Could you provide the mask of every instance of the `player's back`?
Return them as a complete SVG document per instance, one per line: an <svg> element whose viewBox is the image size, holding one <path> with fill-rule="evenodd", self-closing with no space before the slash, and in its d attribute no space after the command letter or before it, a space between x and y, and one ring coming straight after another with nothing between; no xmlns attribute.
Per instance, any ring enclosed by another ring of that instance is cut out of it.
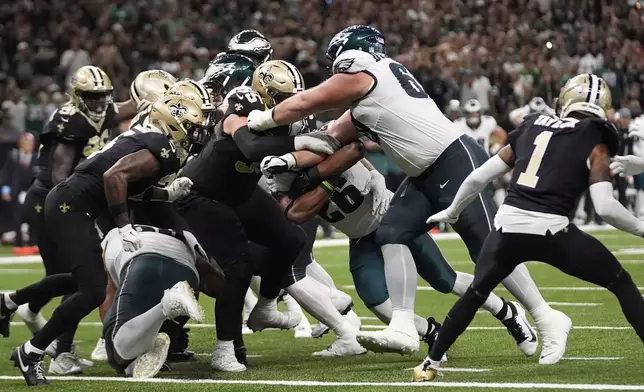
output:
<svg viewBox="0 0 644 392"><path fill-rule="evenodd" d="M589 186L589 172L588 159L595 146L599 144L606 144L612 154L616 154L618 142L616 131L611 124L598 118L575 119L536 114L528 117L518 128L509 134L509 142L515 155L515 163L510 187L504 204L518 209L567 217L571 214L579 197Z"/></svg>
<svg viewBox="0 0 644 392"><path fill-rule="evenodd" d="M334 73L350 73L365 72L374 79L374 85L368 94L352 106L351 111L354 124L362 132L369 134L398 165L410 176L418 176L439 157L442 152L462 134L450 120L446 118L413 75L401 64L381 54L372 54L356 50L350 50L342 53L334 63Z"/></svg>

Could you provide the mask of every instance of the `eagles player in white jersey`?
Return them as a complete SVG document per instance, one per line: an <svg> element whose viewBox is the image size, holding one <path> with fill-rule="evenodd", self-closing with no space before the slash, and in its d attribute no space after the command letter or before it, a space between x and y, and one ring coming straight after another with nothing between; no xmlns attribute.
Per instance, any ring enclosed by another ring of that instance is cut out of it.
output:
<svg viewBox="0 0 644 392"><path fill-rule="evenodd" d="M499 127L494 117L483 114L479 101L475 99L470 99L466 103L464 108L466 116L454 120L454 124L465 134L471 137L485 149L489 156L495 155L501 147L503 147L507 138L505 131Z"/></svg>
<svg viewBox="0 0 644 392"><path fill-rule="evenodd" d="M111 230L102 241L103 256L108 277L106 301L111 307L103 326L109 364L118 372L137 378L153 378L165 363L170 345L170 337L165 333L159 331L163 323L180 316L188 316L197 322L204 321L204 313L194 294L199 291L200 284L199 273L210 268L203 250L192 234L149 226L135 225L142 246L134 252L125 251L117 228Z"/></svg>
<svg viewBox="0 0 644 392"><path fill-rule="evenodd" d="M266 157L263 161L262 168L266 177L272 177L269 183L289 218L300 223L309 220L317 215L332 224L350 238L349 263L357 293L368 308L385 323L389 323L392 316L392 305L388 294L385 276L383 253L375 241L376 231L388 209L393 193L385 188L383 194L371 190L382 175L364 158L340 175L322 182L318 186L311 184L305 188L310 191L299 195L300 185L292 185L302 180L293 178L298 174L291 171L280 173L283 169L276 169L274 161L293 161L298 163L291 169L299 171L306 170L300 177L308 176L310 170L316 170L321 173L332 170L333 162L346 162L363 153L359 142L355 142L339 151L323 164L312 169L308 165L321 160L319 155L306 151L299 151L279 157ZM410 250L417 264L420 275L438 292L451 293L462 296L473 280L473 275L454 271L445 259L429 233L423 233L409 243ZM500 320L523 352L531 356L536 350L535 332L527 321L523 308L517 302L507 302L492 293L483 307ZM441 325L431 317L427 319L414 315L414 323L419 336L431 347ZM339 158L340 153L348 156Z"/></svg>
<svg viewBox="0 0 644 392"><path fill-rule="evenodd" d="M323 83L286 100L271 110L251 112L248 118L249 128L260 131L291 123L314 113L335 108L349 108L339 119L329 134L341 145L357 139L360 133L370 136L409 176L400 187L387 214L376 233L376 243L381 246L385 261L387 284L393 307L392 321L387 329L377 332L360 332L357 340L367 348L377 351L413 352L419 350L419 339L415 329L413 312L416 288L416 266L407 244L428 229L425 219L441 208L446 208L464 178L489 158L484 150L473 140L457 129L451 121L444 116L411 73L402 65L386 56L384 35L372 27L359 25L346 28L332 39L327 50L327 56L333 63L333 76ZM525 267L520 267L502 282L531 314L544 338L542 356L561 358L570 323L567 316L550 308L541 295ZM461 220L453 226L466 243L472 260L476 260L484 240L493 226L492 218L497 210L490 187L487 192L469 206Z"/></svg>
<svg viewBox="0 0 644 392"><path fill-rule="evenodd" d="M548 115L555 115L555 111L545 102L543 98L539 97L533 97L529 103L525 105L510 112L509 117L511 123L515 128L521 123L526 116L532 113L544 113Z"/></svg>

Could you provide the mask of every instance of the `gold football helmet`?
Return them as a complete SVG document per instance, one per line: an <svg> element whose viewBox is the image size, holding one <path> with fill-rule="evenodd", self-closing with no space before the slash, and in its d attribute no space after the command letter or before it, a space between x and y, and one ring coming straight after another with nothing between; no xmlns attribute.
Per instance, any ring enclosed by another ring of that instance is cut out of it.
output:
<svg viewBox="0 0 644 392"><path fill-rule="evenodd" d="M269 108L276 106L280 102L293 95L304 90L304 83L302 75L295 66L285 61L279 60L272 60L262 64L254 71L252 85L253 89L259 93Z"/></svg>
<svg viewBox="0 0 644 392"><path fill-rule="evenodd" d="M112 101L112 94L113 88L111 80L103 70L95 66L90 65L79 68L74 74L71 80L69 93L73 104L84 114L91 120L95 122L101 121L105 117L108 106Z"/></svg>
<svg viewBox="0 0 644 392"><path fill-rule="evenodd" d="M213 101L211 96L204 86L199 82L189 79L185 79L174 84L166 93L167 96L179 95L192 100L196 103L200 105L205 118L205 125L211 125L216 107L215 102Z"/></svg>
<svg viewBox="0 0 644 392"><path fill-rule="evenodd" d="M561 88L559 96L556 103L556 112L559 117L565 117L574 112L581 112L606 119L606 114L612 106L612 102L610 89L604 80L596 75L592 74L581 74L572 78Z"/></svg>
<svg viewBox="0 0 644 392"><path fill-rule="evenodd" d="M191 151L192 142L201 140L200 134L205 122L203 113L199 104L188 98L178 95L165 95L152 104L149 116L149 124L159 129L165 134L172 138L176 145L180 147L178 154L182 161Z"/></svg>
<svg viewBox="0 0 644 392"><path fill-rule="evenodd" d="M177 82L177 79L168 72L161 70L150 70L139 73L131 84L130 89L130 97L135 104L136 104L137 110L141 110L150 105L160 97L173 85Z"/></svg>

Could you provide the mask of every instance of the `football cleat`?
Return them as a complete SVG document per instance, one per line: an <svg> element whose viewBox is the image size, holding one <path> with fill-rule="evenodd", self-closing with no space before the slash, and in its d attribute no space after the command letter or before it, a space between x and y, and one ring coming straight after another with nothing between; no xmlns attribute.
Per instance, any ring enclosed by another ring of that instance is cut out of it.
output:
<svg viewBox="0 0 644 392"><path fill-rule="evenodd" d="M133 369L132 370L132 377L138 379L152 378L160 371L166 361L170 344L170 337L165 333L158 333L155 340L149 349L135 360Z"/></svg>
<svg viewBox="0 0 644 392"><path fill-rule="evenodd" d="M345 319L353 326L358 330L360 330L362 325L359 317L351 308L344 316Z"/></svg>
<svg viewBox="0 0 644 392"><path fill-rule="evenodd" d="M94 364L92 361L85 359L80 356L80 353L77 349L75 343L72 343L71 348L71 354L75 357L78 364L82 369L88 368L93 366Z"/></svg>
<svg viewBox="0 0 644 392"><path fill-rule="evenodd" d="M427 318L428 325L428 329L425 335L420 338L428 345L428 356L438 336L438 333L442 325L432 317ZM440 362L447 362L447 354L445 353L442 358Z"/></svg>
<svg viewBox="0 0 644 392"><path fill-rule="evenodd" d="M239 347L235 347L234 351L235 355L235 357L240 364L247 365L247 350L245 346L241 346Z"/></svg>
<svg viewBox="0 0 644 392"><path fill-rule="evenodd" d="M329 327L322 323L317 323L312 326L312 330L311 335L314 338L320 338L326 334L330 331Z"/></svg>
<svg viewBox="0 0 644 392"><path fill-rule="evenodd" d="M244 335L248 334L252 334L253 332L247 325L247 320L245 320L243 321L242 330L242 334Z"/></svg>
<svg viewBox="0 0 644 392"><path fill-rule="evenodd" d="M306 317L302 315L302 320L294 329L294 337L297 338L311 338L312 336L312 331L311 326Z"/></svg>
<svg viewBox="0 0 644 392"><path fill-rule="evenodd" d="M71 353L65 352L60 354L55 358L50 361L49 370L49 374L60 375L73 375L82 373L82 368L78 362L76 357Z"/></svg>
<svg viewBox="0 0 644 392"><path fill-rule="evenodd" d="M359 344L368 350L378 353L384 353L388 352L399 353L402 355L409 355L418 351L420 347L420 341L417 333L408 333L404 331L393 328L390 326L381 331L360 331L357 336L357 340Z"/></svg>
<svg viewBox="0 0 644 392"><path fill-rule="evenodd" d="M25 324L31 332L34 335L42 329L46 323L46 321L41 312L35 313L32 312L28 304L20 305L16 311L16 314L22 318Z"/></svg>
<svg viewBox="0 0 644 392"><path fill-rule="evenodd" d="M10 310L6 305L5 298L6 294L0 294L0 335L6 338L10 336L10 323L12 318L15 311Z"/></svg>
<svg viewBox="0 0 644 392"><path fill-rule="evenodd" d="M165 290L164 295L161 301L163 312L167 319L173 319L180 316L188 316L195 321L199 323L203 322L205 318L204 311L197 301L192 288L186 281L180 281L171 288Z"/></svg>
<svg viewBox="0 0 644 392"><path fill-rule="evenodd" d="M46 355L50 356L51 358L55 358L56 356L58 340L55 340L44 350Z"/></svg>
<svg viewBox="0 0 644 392"><path fill-rule="evenodd" d="M256 332L268 328L291 329L298 325L301 321L301 314L294 312L280 312L276 310L261 309L260 306L255 306L249 317L247 324L250 329Z"/></svg>
<svg viewBox="0 0 644 392"><path fill-rule="evenodd" d="M508 332L514 339L517 345L526 356L531 356L537 351L538 342L536 332L530 325L523 308L516 302L507 302L508 307L512 312L512 317L503 321L502 321Z"/></svg>
<svg viewBox="0 0 644 392"><path fill-rule="evenodd" d="M424 361L413 369L412 378L411 382L425 382L434 380L438 376L443 376L439 369L434 368L430 366L430 362L429 357L426 357Z"/></svg>
<svg viewBox="0 0 644 392"><path fill-rule="evenodd" d="M336 339L331 345L324 350L318 352L314 352L312 355L315 357L341 357L361 355L367 353L367 350L358 344L355 338Z"/></svg>
<svg viewBox="0 0 644 392"><path fill-rule="evenodd" d="M235 355L231 352L223 350L218 350L216 348L211 357L211 368L214 370L226 372L242 372L247 370L246 366L238 361Z"/></svg>
<svg viewBox="0 0 644 392"><path fill-rule="evenodd" d="M107 361L108 358L107 355L105 344L105 339L101 338L100 337L92 353L91 354L91 359L95 361Z"/></svg>
<svg viewBox="0 0 644 392"><path fill-rule="evenodd" d="M28 386L39 386L48 385L49 383L44 374L44 363L42 360L43 355L35 354L36 353L28 354L24 351L24 345L21 345L13 350L10 359L14 362L14 366L20 370Z"/></svg>
<svg viewBox="0 0 644 392"><path fill-rule="evenodd" d="M554 364L560 361L565 353L567 341L572 325L572 321L568 316L561 312L553 309L552 313L546 318L547 322L541 322L538 326L542 339L542 349L539 361L539 364L544 365Z"/></svg>

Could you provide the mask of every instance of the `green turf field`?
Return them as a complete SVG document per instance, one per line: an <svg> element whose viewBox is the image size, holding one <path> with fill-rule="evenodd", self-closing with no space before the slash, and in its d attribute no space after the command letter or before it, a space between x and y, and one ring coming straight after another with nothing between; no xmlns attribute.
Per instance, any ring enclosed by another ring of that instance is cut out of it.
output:
<svg viewBox="0 0 644 392"><path fill-rule="evenodd" d="M209 355L215 343L214 327L192 328L189 347L200 355L197 362L172 365L172 372L163 373L153 382L125 384L95 377L117 377L105 363L98 363L82 375L90 379L70 381L53 379L49 390L80 391L112 391L135 387L137 391L310 391L376 391L401 390L414 386L455 391L467 390L574 389L563 384L579 384L573 388L584 390L644 390L644 347L622 315L618 303L609 292L597 289L584 282L570 278L548 266L530 263L529 268L547 300L572 318L575 328L570 338L565 360L554 366L538 366L537 357L525 359L499 322L486 313L479 314L471 327L500 327L496 329L472 329L466 332L449 353L449 362L445 364L444 375L438 383L410 384L411 368L418 365L426 353L422 351L411 357L369 354L345 359L316 359L310 353L323 349L332 342L333 337L328 335L321 339L294 339L292 331L268 331L245 336L250 355L249 372L234 375L212 372L209 366ZM360 303L355 293L347 266L348 250L344 247L316 249L316 258L334 278L337 285L355 297L357 314L363 318L363 328L376 329L382 326ZM640 239L613 231L596 234L623 262L639 285L644 286L644 248ZM15 323L10 338L0 340L0 392L27 390L19 373L8 360L11 349L27 339L30 335L24 326ZM37 280L44 274L39 263L24 264L0 264L0 291L8 291ZM442 321L456 297L429 291L425 282L419 282L420 287L416 304L417 313L426 317L431 315ZM80 351L85 357L89 356L100 334L97 314L93 314L83 321L95 323L81 326L76 337ZM461 240L438 242L456 270L472 271L472 266ZM213 324L213 301L203 298L202 303L208 314L207 323ZM507 291L499 289L496 294L509 298Z"/></svg>

